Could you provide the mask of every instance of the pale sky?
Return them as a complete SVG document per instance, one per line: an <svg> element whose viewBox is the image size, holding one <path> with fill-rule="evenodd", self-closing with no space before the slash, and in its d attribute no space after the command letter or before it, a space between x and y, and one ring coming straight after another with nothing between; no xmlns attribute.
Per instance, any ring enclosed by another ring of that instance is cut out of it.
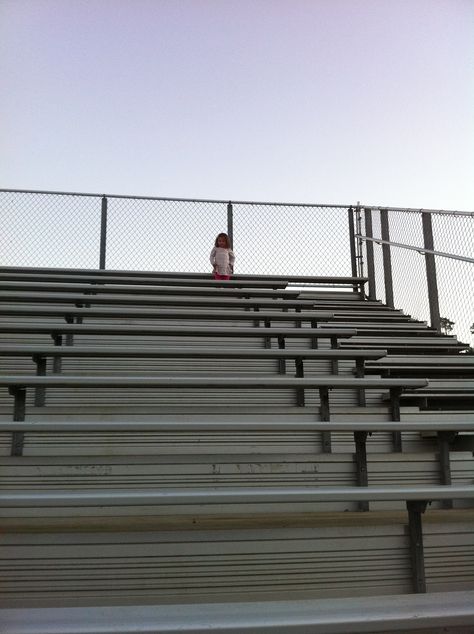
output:
<svg viewBox="0 0 474 634"><path fill-rule="evenodd" d="M474 210L474 0L0 0L0 187L9 188L203 198L382 205Z"/></svg>

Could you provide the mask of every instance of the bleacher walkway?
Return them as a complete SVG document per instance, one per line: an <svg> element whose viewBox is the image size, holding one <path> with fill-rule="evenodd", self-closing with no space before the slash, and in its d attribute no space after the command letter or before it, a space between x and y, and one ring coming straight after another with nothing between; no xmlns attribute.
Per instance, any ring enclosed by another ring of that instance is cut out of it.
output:
<svg viewBox="0 0 474 634"><path fill-rule="evenodd" d="M0 632L10 634L160 633L333 634L347 632L474 632L474 358L455 337L441 335L407 315L365 298L365 278L237 276L229 282L217 282L202 274L0 267L0 611Z"/></svg>

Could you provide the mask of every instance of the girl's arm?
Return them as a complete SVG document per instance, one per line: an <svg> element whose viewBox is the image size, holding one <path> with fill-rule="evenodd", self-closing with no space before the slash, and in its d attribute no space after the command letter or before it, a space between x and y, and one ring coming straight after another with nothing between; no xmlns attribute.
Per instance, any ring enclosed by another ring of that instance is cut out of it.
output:
<svg viewBox="0 0 474 634"><path fill-rule="evenodd" d="M216 265L215 261L216 247L213 247L210 254L210 260L211 264L215 270Z"/></svg>
<svg viewBox="0 0 474 634"><path fill-rule="evenodd" d="M232 271L233 273L234 269L235 255L233 251L231 250L229 250L229 264Z"/></svg>

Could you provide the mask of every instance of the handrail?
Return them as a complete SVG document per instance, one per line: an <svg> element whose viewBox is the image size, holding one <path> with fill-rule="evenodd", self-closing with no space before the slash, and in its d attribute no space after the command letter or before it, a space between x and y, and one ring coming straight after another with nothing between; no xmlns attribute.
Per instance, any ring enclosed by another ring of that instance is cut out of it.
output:
<svg viewBox="0 0 474 634"><path fill-rule="evenodd" d="M474 258L470 258L463 256L459 256L454 254L450 254L445 252L430 250L423 247L416 247L395 242L384 240L380 238L374 238L362 235L363 234L356 234L355 237L360 239L366 241L374 242L378 244L384 244L397 247L415 251L422 255L427 254L440 256L472 263L474 263Z"/></svg>

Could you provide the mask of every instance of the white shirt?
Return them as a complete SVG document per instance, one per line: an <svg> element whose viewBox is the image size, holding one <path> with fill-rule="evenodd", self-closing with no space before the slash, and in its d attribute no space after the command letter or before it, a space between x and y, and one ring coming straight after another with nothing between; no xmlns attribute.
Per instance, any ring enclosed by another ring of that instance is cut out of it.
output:
<svg viewBox="0 0 474 634"><path fill-rule="evenodd" d="M210 261L212 265L216 267L216 270L219 275L231 275L233 272L233 267L235 260L235 256L232 250L220 247L213 247L210 256Z"/></svg>

